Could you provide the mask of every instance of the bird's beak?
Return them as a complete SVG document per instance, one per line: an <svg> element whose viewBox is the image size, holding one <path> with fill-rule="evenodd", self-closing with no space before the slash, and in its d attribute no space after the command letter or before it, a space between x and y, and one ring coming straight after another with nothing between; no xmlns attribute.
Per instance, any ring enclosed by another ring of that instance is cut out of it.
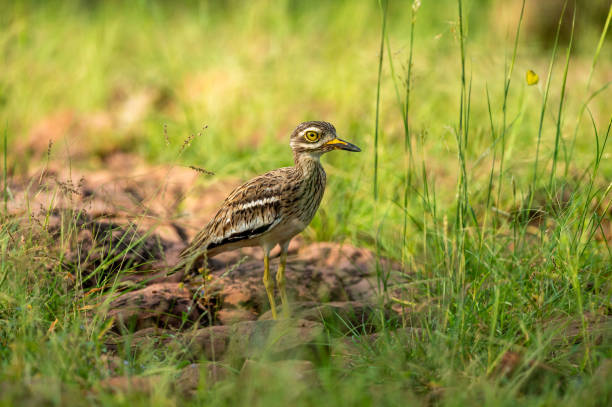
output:
<svg viewBox="0 0 612 407"><path fill-rule="evenodd" d="M338 138L335 138L325 144L330 146L335 149L340 149L348 151L356 152L360 152L361 150L360 148L353 144Z"/></svg>

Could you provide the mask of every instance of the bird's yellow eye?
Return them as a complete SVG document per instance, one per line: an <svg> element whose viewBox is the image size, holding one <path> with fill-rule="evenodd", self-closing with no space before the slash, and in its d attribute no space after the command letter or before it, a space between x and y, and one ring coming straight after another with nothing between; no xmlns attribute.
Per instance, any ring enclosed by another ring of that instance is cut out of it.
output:
<svg viewBox="0 0 612 407"><path fill-rule="evenodd" d="M319 140L320 136L320 134L314 131L309 131L305 133L305 139L311 142L315 142Z"/></svg>

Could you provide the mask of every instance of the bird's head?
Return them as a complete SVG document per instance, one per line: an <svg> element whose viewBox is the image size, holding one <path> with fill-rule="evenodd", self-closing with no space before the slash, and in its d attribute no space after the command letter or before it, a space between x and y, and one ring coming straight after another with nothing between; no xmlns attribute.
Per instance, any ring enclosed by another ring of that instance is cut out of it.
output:
<svg viewBox="0 0 612 407"><path fill-rule="evenodd" d="M338 138L336 134L336 129L332 124L322 121L310 121L299 124L293 132L291 136L290 144L295 156L307 155L317 158L321 155L327 152L338 149L355 152L361 152L360 148L353 144Z"/></svg>

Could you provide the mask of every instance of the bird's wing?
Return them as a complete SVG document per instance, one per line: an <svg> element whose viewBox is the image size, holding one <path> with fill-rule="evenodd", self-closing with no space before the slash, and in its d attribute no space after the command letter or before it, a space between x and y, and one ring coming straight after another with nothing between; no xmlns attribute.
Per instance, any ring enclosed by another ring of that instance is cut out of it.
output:
<svg viewBox="0 0 612 407"><path fill-rule="evenodd" d="M188 247L181 253L181 257L191 256L203 250L208 250L231 243L252 239L268 231L282 220L282 202L283 192L287 185L287 179L291 174L291 168L282 168L259 176L238 187L227 197L214 217L196 236Z"/></svg>

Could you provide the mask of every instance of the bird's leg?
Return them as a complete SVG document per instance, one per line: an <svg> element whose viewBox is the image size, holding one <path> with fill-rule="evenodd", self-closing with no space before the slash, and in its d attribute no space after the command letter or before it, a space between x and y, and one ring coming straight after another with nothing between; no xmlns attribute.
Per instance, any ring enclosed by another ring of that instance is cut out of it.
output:
<svg viewBox="0 0 612 407"><path fill-rule="evenodd" d="M277 315L276 310L274 294L274 283L270 275L269 270L269 250L264 251L264 271L263 282L266 290L270 305L273 319L277 320Z"/></svg>
<svg viewBox="0 0 612 407"><path fill-rule="evenodd" d="M285 285L285 270L287 254L288 242L280 245L281 250L279 267L276 275L276 279L280 294L283 308L283 314L288 317L289 311L289 306L286 294Z"/></svg>

